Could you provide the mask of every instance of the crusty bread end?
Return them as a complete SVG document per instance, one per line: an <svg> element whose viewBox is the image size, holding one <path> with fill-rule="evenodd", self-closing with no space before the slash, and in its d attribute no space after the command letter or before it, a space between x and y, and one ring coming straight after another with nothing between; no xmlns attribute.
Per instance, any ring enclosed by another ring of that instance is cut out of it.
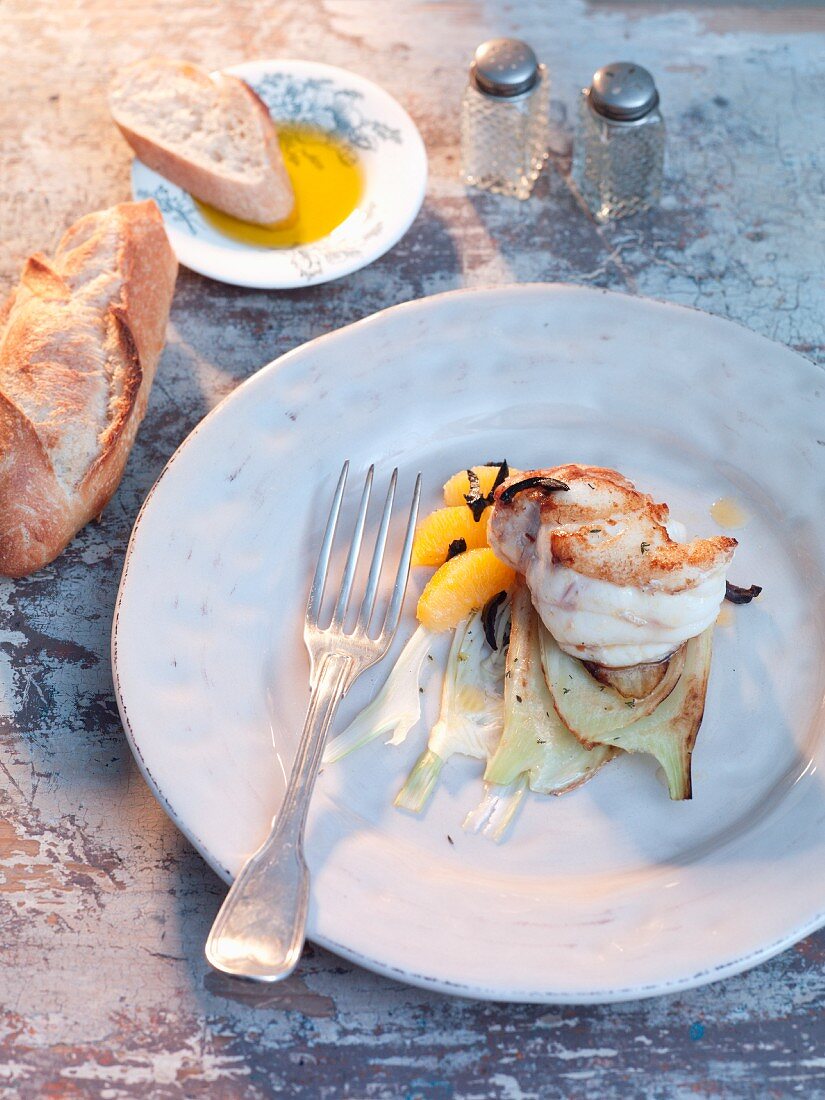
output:
<svg viewBox="0 0 825 1100"><path fill-rule="evenodd" d="M286 219L294 208L294 193L282 158L276 128L264 103L245 82L229 74L211 75L197 65L156 57L129 66L112 83L109 93L110 112L124 137L142 162L202 201L243 220L259 224L272 224Z"/></svg>
<svg viewBox="0 0 825 1100"><path fill-rule="evenodd" d="M155 202L124 203L83 217L64 236L51 260L36 253L25 264L21 280L0 316L0 574L22 577L54 559L83 525L101 513L118 485L139 424L143 417L162 346L178 267Z"/></svg>

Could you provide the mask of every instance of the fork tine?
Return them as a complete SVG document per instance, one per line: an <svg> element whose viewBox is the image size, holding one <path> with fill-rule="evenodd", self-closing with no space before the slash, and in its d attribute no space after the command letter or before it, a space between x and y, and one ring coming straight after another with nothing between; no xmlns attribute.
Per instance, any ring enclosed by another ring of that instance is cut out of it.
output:
<svg viewBox="0 0 825 1100"><path fill-rule="evenodd" d="M371 465L367 474L352 539L339 594L331 622L331 627L340 627L343 623L349 603L353 580L357 565L368 508L375 465Z"/></svg>
<svg viewBox="0 0 825 1100"><path fill-rule="evenodd" d="M420 499L422 475L419 473L416 480L401 557L396 575L392 596L385 618L381 634L385 636L394 634L399 621L409 575L411 556Z"/></svg>
<svg viewBox="0 0 825 1100"><path fill-rule="evenodd" d="M343 465L338 481L311 587L306 612L306 621L313 625L317 624L318 616L326 582L329 561L348 473L349 461L347 460Z"/></svg>
<svg viewBox="0 0 825 1100"><path fill-rule="evenodd" d="M394 468L387 493L384 508L376 540L365 593L362 602L357 625L357 629L368 630L374 607L383 562L383 558L397 483L398 469Z"/></svg>

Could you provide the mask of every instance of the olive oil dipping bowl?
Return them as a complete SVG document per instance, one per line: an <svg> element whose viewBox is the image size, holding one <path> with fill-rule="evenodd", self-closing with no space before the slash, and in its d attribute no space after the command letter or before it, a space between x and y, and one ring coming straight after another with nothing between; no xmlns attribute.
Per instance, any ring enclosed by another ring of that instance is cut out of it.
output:
<svg viewBox="0 0 825 1100"><path fill-rule="evenodd" d="M245 80L265 103L277 127L284 158L296 195L296 210L288 220L275 226L253 226L210 208L135 159L132 168L132 189L135 199L153 198L161 210L169 239L181 263L199 273L229 284L262 289L288 289L328 282L362 268L388 251L408 230L423 203L427 176L427 160L423 142L413 121L397 101L371 81L340 68L309 61L267 60L242 63L225 70Z"/></svg>

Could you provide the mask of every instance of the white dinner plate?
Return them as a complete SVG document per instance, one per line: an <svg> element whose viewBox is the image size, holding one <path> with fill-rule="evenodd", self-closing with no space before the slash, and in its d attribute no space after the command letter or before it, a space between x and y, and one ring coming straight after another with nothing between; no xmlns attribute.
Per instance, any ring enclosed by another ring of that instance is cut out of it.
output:
<svg viewBox="0 0 825 1100"><path fill-rule="evenodd" d="M232 240L209 225L189 194L135 159L132 168L132 189L135 199L155 199L161 211L167 234L181 264L216 280L240 286L267 289L284 289L314 285L342 277L369 264L389 250L408 230L423 203L427 176L427 157L421 136L409 115L391 95L369 80L346 70L317 62L297 60L263 60L242 63L224 70L245 80L262 99L276 123L296 123L334 134L355 151L364 175L364 191L355 209L331 234L313 243L291 248L276 249L253 246Z"/></svg>
<svg viewBox="0 0 825 1100"><path fill-rule="evenodd" d="M531 795L503 844L463 832L461 821L480 796L480 763L453 757L428 809L421 818L393 809L392 799L427 738L424 724L398 748L376 741L322 772L313 802L306 841L313 888L308 934L314 941L379 972L455 994L540 1002L607 1002L689 988L751 967L825 923L825 795L822 774L825 596L825 376L811 362L744 329L702 312L592 289L539 285L452 293L396 307L299 348L259 371L206 418L173 457L142 509L129 547L112 636L115 680L123 722L144 774L169 814L227 882L264 837L281 797L307 698L307 662L300 634L307 590L335 480L345 457L352 461L350 512L365 469L374 460L382 484L398 464L404 497L423 470L425 509L439 504L441 484L458 468L505 457L520 469L575 461L616 467L661 501L697 535L719 531L708 511L717 498L732 497L749 514L729 578L736 584L764 586L759 601L730 609L717 631L706 713L694 756L694 800L672 804L650 758L624 755L580 789L556 799ZM389 665L364 676L344 702L337 730L372 696ZM432 662L425 700L430 720L438 703L438 662ZM410 593L395 652L413 629L415 594Z"/></svg>

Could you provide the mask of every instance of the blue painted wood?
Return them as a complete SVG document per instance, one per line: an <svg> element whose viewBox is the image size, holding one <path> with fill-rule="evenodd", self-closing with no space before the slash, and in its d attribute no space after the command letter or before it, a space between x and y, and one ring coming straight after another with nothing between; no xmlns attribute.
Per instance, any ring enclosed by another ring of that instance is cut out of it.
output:
<svg viewBox="0 0 825 1100"><path fill-rule="evenodd" d="M161 370L123 484L99 524L88 527L55 564L27 580L0 582L0 1093L26 1097L321 1097L513 1100L536 1097L788 1096L825 1094L825 934L818 934L751 973L691 993L612 1007L556 1010L450 1000L378 978L311 947L294 978L274 989L248 988L208 972L200 949L224 889L168 822L131 763L113 701L108 654L110 618L126 540L141 501L172 451L211 406L263 363L302 342L388 305L445 289L510 281L563 280L651 295L720 313L822 361L821 201L824 16L818 6L644 0L525 2L312 0L276 6L257 0L171 5L152 0L135 9L89 0L56 10L47 0L5 0L0 50L6 81L0 111L0 280L10 289L28 250L52 247L63 228L82 213L128 197L128 154L105 112L104 84L115 66L154 52L175 52L214 67L258 56L308 56L353 68L381 82L407 106L423 131L432 165L426 205L404 241L372 267L331 286L280 294L237 291L182 272ZM576 91L598 64L631 56L656 74L668 127L667 191L660 211L600 228L580 209L569 186L567 146ZM558 151L527 204L466 191L456 181L459 101L467 61L478 41L501 32L528 38L551 70Z"/></svg>

